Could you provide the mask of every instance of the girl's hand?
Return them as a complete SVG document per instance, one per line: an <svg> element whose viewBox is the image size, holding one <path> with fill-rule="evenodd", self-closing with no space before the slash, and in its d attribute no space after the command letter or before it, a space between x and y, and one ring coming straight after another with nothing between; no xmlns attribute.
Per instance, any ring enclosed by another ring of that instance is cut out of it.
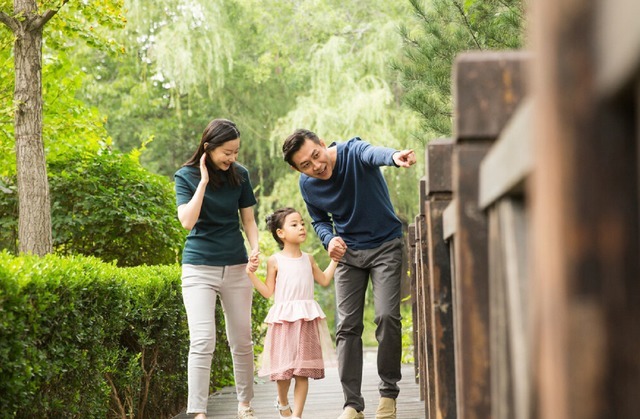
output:
<svg viewBox="0 0 640 419"><path fill-rule="evenodd" d="M201 181L205 184L207 184L209 180L209 175L205 161L206 163L207 152L205 151L202 155L200 159L200 167Z"/></svg>
<svg viewBox="0 0 640 419"><path fill-rule="evenodd" d="M251 264L252 263L247 263L245 270L247 274L255 273L257 270L257 265Z"/></svg>

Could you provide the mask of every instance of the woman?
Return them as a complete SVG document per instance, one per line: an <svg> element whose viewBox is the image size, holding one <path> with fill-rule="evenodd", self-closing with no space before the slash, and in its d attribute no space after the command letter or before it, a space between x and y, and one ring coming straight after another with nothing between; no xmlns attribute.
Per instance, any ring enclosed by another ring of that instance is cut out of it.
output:
<svg viewBox="0 0 640 419"><path fill-rule="evenodd" d="M259 263L258 230L252 208L256 203L247 169L236 162L240 146L240 133L233 121L216 119L208 123L196 152L175 174L178 217L183 227L190 231L184 247L182 261L182 289L190 333L190 346L188 364L188 385L189 391L187 413L196 414L195 419L206 419L206 413L212 356L215 348L215 299L219 295L225 315L226 330L234 365L234 375L238 399L238 419L255 418L250 402L253 397L254 358L251 330L252 285L245 271L248 260L243 237L240 228L240 219L251 249L251 267Z"/></svg>

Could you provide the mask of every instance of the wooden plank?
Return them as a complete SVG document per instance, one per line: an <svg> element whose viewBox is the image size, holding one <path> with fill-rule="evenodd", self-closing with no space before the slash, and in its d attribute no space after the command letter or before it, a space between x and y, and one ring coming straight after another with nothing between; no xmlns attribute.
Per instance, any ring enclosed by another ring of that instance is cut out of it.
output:
<svg viewBox="0 0 640 419"><path fill-rule="evenodd" d="M525 181L533 169L533 107L530 101L525 100L520 106L506 126L500 136L483 161L480 170L480 188L479 197L480 207L485 209L495 201L506 194L524 194L524 187Z"/></svg>
<svg viewBox="0 0 640 419"><path fill-rule="evenodd" d="M419 247L417 251L419 255L422 274L418 276L421 301L420 320L420 332L419 332L421 348L421 378L422 392L425 402L425 410L430 418L435 406L434 373L432 343L433 338L431 318L432 309L431 306L431 291L429 285L428 247L426 225L426 214L419 217L418 229L419 235Z"/></svg>
<svg viewBox="0 0 640 419"><path fill-rule="evenodd" d="M492 52L461 53L456 59L453 72L455 149L453 171L453 190L457 201L454 255L454 303L456 335L456 379L457 409L459 417L475 419L491 417L491 405L489 313L487 232L487 220L478 203L480 166L492 143L498 137L526 94L527 86L526 66L530 54L520 51Z"/></svg>
<svg viewBox="0 0 640 419"><path fill-rule="evenodd" d="M522 51L502 51L498 52L482 51L474 51L458 55L454 63L453 78L454 118L454 137L456 142L486 139L495 140L498 136L526 93L527 83L525 67L530 55Z"/></svg>
<svg viewBox="0 0 640 419"><path fill-rule="evenodd" d="M617 95L622 91L632 86L640 70L640 26L638 22L640 15L640 3L636 0L609 0L597 2L599 8L595 13L596 18L595 29L597 55L596 62L598 67L597 72L598 92L606 97L612 97Z"/></svg>
<svg viewBox="0 0 640 419"><path fill-rule="evenodd" d="M510 371L511 359L509 358L508 315L505 286L506 282L505 256L503 252L501 240L502 236L499 209L493 206L488 210L489 220L489 241L488 246L489 254L490 276L489 283L490 295L491 379L492 419L510 419L515 417L513 405L513 388Z"/></svg>
<svg viewBox="0 0 640 419"><path fill-rule="evenodd" d="M492 389L492 409L494 419L529 418L531 402L530 397L530 385L532 378L530 370L529 353L528 291L527 226L524 203L522 199L503 198L489 209L490 292Z"/></svg>
<svg viewBox="0 0 640 419"><path fill-rule="evenodd" d="M483 419L491 416L490 356L489 347L489 306L488 283L487 220L478 205L478 184L479 166L491 146L487 143L464 143L457 145L454 153L453 180L457 203L456 207L457 229L455 235L455 293L454 308L457 319L455 323L457 340L456 345L456 379L457 411L461 418L472 419Z"/></svg>
<svg viewBox="0 0 640 419"><path fill-rule="evenodd" d="M452 288L449 249L443 238L443 222L442 214L450 201L438 195L439 199L427 200L427 232L429 255L428 259L429 263L432 315L434 371L434 405L430 417L444 419L456 418L455 358L453 311Z"/></svg>
<svg viewBox="0 0 640 419"><path fill-rule="evenodd" d="M532 377L531 373L529 348L530 342L529 335L530 331L529 322L529 273L528 245L529 239L528 219L524 201L520 199L506 199L498 204L497 210L499 214L501 236L502 254L504 255L506 308L508 321L508 341L511 378L514 408L514 414L504 418L516 417L520 419L529 419L531 402L530 397Z"/></svg>
<svg viewBox="0 0 640 419"><path fill-rule="evenodd" d="M454 198L443 212L443 238L447 241L452 239L454 234L457 229L457 208L457 202L455 198Z"/></svg>
<svg viewBox="0 0 640 419"><path fill-rule="evenodd" d="M332 419L337 417L341 414L344 402L342 389L336 368L328 368L324 380L309 380L309 390L304 412L304 418ZM397 402L397 419L425 419L425 414L423 404L419 397L419 387L415 382L413 376L413 366L405 363L402 367L403 378L399 384L401 389ZM365 400L365 411L366 417L373 417L379 400L378 384L380 380L377 374L375 348L368 348L365 352L362 393ZM235 419L237 407L237 394L234 387L225 387L209 397L207 410L208 418L223 419ZM274 402L277 393L275 383L270 381L258 380L254 388L254 398L252 402L257 417L261 419L278 419L278 414L274 406ZM194 415L186 415L184 411L172 419L192 419ZM293 400L293 382L288 399Z"/></svg>
<svg viewBox="0 0 640 419"><path fill-rule="evenodd" d="M420 388L420 398L425 401L425 411L428 411L428 376L425 347L426 343L425 306L425 301L423 283L423 277L425 274L425 267L423 263L422 253L421 249L422 247L421 239L422 235L424 214L420 214L415 217L416 233L416 244L415 261L417 267L416 272L416 297L417 303L415 328L417 328L417 339L413 342L416 347L417 357L415 361L418 371L418 377Z"/></svg>
<svg viewBox="0 0 640 419"><path fill-rule="evenodd" d="M413 343L414 369L414 376L417 384L419 381L419 370L417 364L418 357L417 344L419 339L417 325L418 318L417 309L417 270L418 268L416 264L416 226L414 222L408 225L409 247L410 274L411 280L411 293L412 297L411 301L412 311L412 339Z"/></svg>
<svg viewBox="0 0 640 419"><path fill-rule="evenodd" d="M451 193L452 189L451 172L451 163L454 140L449 138L447 139L438 139L430 141L427 145L425 152L425 175L425 196L432 196L436 193Z"/></svg>
<svg viewBox="0 0 640 419"><path fill-rule="evenodd" d="M429 418L456 418L454 337L451 275L449 249L443 237L443 212L452 199L451 192L452 188L451 173L454 142L450 139L440 139L429 142L425 155L427 200L425 204L428 272L432 335L430 339L432 361L429 365L433 368L431 400Z"/></svg>
<svg viewBox="0 0 640 419"><path fill-rule="evenodd" d="M599 31L596 2L583 0L567 2L560 7L556 0L541 0L536 3L532 41L536 46L533 76L536 136L534 149L536 165L532 187L533 275L534 292L533 298L535 357L532 367L537 374L535 391L539 394L538 414L545 418L638 418L640 413L637 391L640 386L640 286L639 245L640 217L638 166L638 103L629 98L603 97L596 83L598 63L594 41Z"/></svg>

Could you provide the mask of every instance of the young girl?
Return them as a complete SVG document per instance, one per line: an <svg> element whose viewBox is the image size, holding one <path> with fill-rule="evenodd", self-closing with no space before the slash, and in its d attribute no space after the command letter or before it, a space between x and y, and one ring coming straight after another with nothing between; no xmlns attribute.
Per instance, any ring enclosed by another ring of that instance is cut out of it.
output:
<svg viewBox="0 0 640 419"><path fill-rule="evenodd" d="M254 359L251 329L251 315L253 290L245 272L248 256L240 227L241 223L251 248L251 263L258 264L258 230L252 209L256 203L247 169L236 162L240 146L240 133L235 123L225 119L214 119L206 126L197 149L190 159L175 174L175 183L179 221L190 233L186 239L182 259L182 293L187 316L190 338L188 365L188 398L187 413L196 414L195 419L206 419L211 364L216 342L216 300L219 295L225 315L227 336L232 355L238 402L238 419L256 418L250 404L253 397Z"/></svg>
<svg viewBox="0 0 640 419"><path fill-rule="evenodd" d="M308 378L320 379L324 377L325 362L335 357L325 315L314 298L314 280L323 286L328 286L338 263L332 261L323 273L312 256L301 251L300 247L306 238L306 230L301 215L293 208L281 208L266 218L267 226L282 250L268 258L266 282L262 282L255 274L257 268L256 264L248 264L246 270L254 285L261 295L268 298L275 293L275 301L265 320L268 326L258 376L269 376L272 381L276 381L278 394L276 402L280 418L301 418L308 391ZM288 406L288 392L292 378L295 378L294 399L293 407Z"/></svg>

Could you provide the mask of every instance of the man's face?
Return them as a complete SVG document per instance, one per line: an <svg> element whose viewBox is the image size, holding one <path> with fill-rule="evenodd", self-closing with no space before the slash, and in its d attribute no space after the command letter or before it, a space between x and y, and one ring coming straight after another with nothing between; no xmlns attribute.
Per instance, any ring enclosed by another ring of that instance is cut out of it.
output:
<svg viewBox="0 0 640 419"><path fill-rule="evenodd" d="M295 168L308 176L324 180L328 180L332 174L334 162L332 162L327 149L323 142L317 144L311 140L307 139L299 150L293 155L292 160L295 165Z"/></svg>

